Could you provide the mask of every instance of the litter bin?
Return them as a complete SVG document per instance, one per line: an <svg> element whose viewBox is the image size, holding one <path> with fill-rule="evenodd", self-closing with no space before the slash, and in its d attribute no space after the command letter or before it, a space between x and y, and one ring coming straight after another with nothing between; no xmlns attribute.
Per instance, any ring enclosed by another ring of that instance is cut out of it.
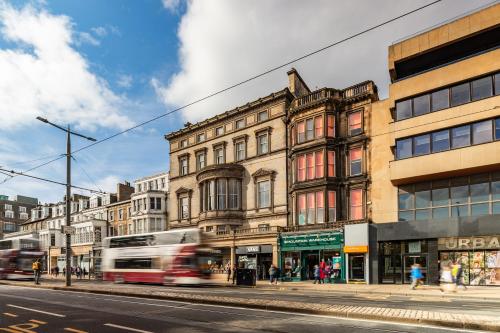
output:
<svg viewBox="0 0 500 333"><path fill-rule="evenodd" d="M238 269L237 272L237 276L236 283L237 285L250 286L256 286L256 270L254 269Z"/></svg>

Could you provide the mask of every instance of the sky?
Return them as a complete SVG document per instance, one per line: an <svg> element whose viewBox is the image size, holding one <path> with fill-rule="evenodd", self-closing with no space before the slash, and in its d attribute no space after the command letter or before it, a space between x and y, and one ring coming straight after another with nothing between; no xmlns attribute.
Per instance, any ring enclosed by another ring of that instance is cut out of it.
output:
<svg viewBox="0 0 500 333"><path fill-rule="evenodd" d="M102 139L329 44L431 2L420 0L341 1L259 0L254 1L232 0L106 0L54 0L0 1L0 166L9 170L26 171L65 152L65 133L35 119L40 116L91 137ZM72 166L72 184L115 193L116 184L169 170L168 144L163 135L181 128L186 121L197 122L287 87L287 70L294 66L312 89L330 87L341 89L366 80L372 80L378 85L380 98L387 97L389 78L387 70L387 47L400 39L491 3L493 0L443 0L436 4L275 72L75 154ZM13 178L0 174L0 194L38 197L41 202L56 202L62 199L66 189L62 186L19 176ZM28 173L65 183L65 158ZM92 143L74 136L71 144L74 150ZM77 189L76 193L90 194Z"/></svg>

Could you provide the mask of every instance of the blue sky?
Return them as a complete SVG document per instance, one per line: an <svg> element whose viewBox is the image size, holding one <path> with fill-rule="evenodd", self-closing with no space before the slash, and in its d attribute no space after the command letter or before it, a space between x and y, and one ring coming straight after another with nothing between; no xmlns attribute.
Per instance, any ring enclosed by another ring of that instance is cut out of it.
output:
<svg viewBox="0 0 500 333"><path fill-rule="evenodd" d="M10 169L25 170L42 162L21 163L36 158L64 153L65 138L62 132L35 120L38 114L63 125L67 124L88 135L100 139L304 54L430 2L422 0L382 0L375 2L367 0L340 1L318 0L312 2L280 0L237 1L233 0L147 0L143 1L103 0L72 1L62 0L0 1L0 149L0 165ZM198 121L286 87L287 77L284 69L200 104L77 154L73 169L73 184L113 191L117 182L127 180L131 182L140 177L168 170L168 143L163 139L164 134L177 129L186 121ZM312 89L326 86L340 89L368 79L375 80L382 98L386 97L389 81L387 70L387 46L399 39L488 4L491 0L445 0L424 10L298 63L294 64ZM2 184L4 176L0 174L0 194L36 196L43 202L59 201L64 195L64 187L16 177ZM65 179L65 159L31 172L32 174L60 181ZM73 143L75 149L88 143L74 137ZM86 170L92 181L82 170Z"/></svg>

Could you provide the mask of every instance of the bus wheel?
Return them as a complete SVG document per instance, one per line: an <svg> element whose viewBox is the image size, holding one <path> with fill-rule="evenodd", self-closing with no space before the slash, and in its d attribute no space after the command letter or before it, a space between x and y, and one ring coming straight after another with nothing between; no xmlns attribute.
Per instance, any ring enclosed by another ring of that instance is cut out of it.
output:
<svg viewBox="0 0 500 333"><path fill-rule="evenodd" d="M125 282L123 277L120 275L115 275L114 278L114 283L117 284L121 284Z"/></svg>

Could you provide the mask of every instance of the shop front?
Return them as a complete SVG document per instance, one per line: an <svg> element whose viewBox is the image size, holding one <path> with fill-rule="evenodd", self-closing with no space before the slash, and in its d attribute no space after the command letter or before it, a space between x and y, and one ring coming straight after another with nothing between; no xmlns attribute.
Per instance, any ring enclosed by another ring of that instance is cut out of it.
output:
<svg viewBox="0 0 500 333"><path fill-rule="evenodd" d="M345 262L347 263L346 280L349 283L369 283L369 259L368 255L369 241L369 230L367 223L346 225L344 229L345 238L344 243Z"/></svg>
<svg viewBox="0 0 500 333"><path fill-rule="evenodd" d="M410 273L412 265L416 264L420 265L426 284L439 284L440 270L444 267L459 261L463 269L464 283L471 285L500 285L500 215L486 215L476 217L461 217L437 220L403 221L393 223L373 224L369 227L375 229L376 241L370 242L370 264L374 283L385 283L398 284L411 283Z"/></svg>
<svg viewBox="0 0 500 333"><path fill-rule="evenodd" d="M272 261L273 247L271 244L259 245L242 246L236 247L236 257L238 268L252 269L256 270L256 274L258 280L264 280L269 278L269 268L271 267Z"/></svg>
<svg viewBox="0 0 500 333"><path fill-rule="evenodd" d="M493 236L459 237L442 238L438 239L438 246L440 262L440 267L449 266L458 261L462 265L463 273L464 283L470 285L493 285L500 286L500 234Z"/></svg>
<svg viewBox="0 0 500 333"><path fill-rule="evenodd" d="M332 273L331 276L335 282L345 281L344 257L343 249L344 241L344 236L342 232L334 231L329 232L321 232L282 234L279 237L280 251L280 264L282 275L285 280L294 281L309 280L314 279L314 267L324 261L326 265L330 265Z"/></svg>

